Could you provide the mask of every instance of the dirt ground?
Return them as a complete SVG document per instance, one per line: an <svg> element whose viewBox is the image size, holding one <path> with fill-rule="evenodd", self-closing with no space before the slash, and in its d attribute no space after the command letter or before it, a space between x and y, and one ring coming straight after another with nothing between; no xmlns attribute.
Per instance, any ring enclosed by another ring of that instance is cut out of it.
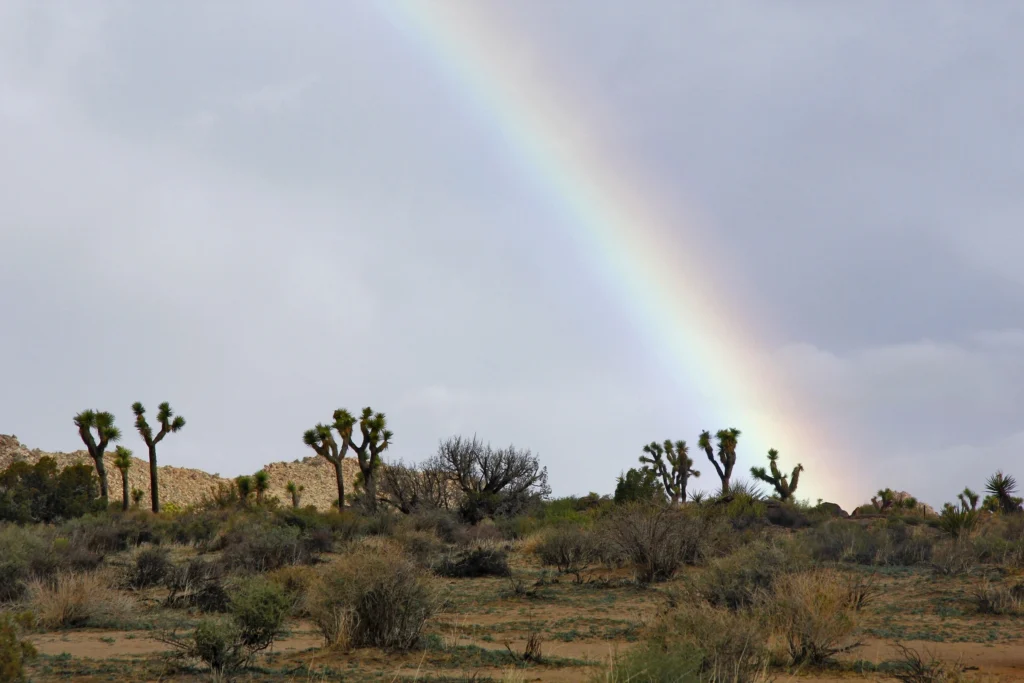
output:
<svg viewBox="0 0 1024 683"><path fill-rule="evenodd" d="M678 587L685 577L646 590L631 584L625 571L596 570L585 575L581 585L538 566L531 558L515 555L513 579L484 578L446 580L447 609L430 623L426 649L401 655L374 650L358 650L346 653L322 649L322 640L310 623L289 623L289 632L254 668L234 680L263 681L377 681L422 680L587 681L606 669L610 657L635 645L673 587ZM952 662L960 659L974 679L981 681L1024 681L1024 618L979 615L970 601L970 590L985 579L941 577L923 569L875 571L881 594L863 610L859 648L843 656L838 666L828 671L780 673L776 680L822 681L895 680L885 675L886 665L897 659L896 640L926 656ZM42 656L31 666L32 681L176 681L209 680L201 668L182 669L169 663L169 647L154 637L173 624L181 628L200 617L159 607L159 588L153 594L139 594L140 617L137 624L110 630L84 629L36 634L30 638ZM543 643L541 663L527 663L517 660L530 633L539 633Z"/></svg>

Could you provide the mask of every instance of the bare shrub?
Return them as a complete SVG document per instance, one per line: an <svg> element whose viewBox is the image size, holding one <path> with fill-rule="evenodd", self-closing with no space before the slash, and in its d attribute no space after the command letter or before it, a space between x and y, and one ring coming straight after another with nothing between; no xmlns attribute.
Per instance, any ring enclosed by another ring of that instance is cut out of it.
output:
<svg viewBox="0 0 1024 683"><path fill-rule="evenodd" d="M229 597L224 585L224 571L222 565L209 562L196 557L185 565L173 568L169 571L166 581L169 592L164 604L169 607L194 607L203 612L224 612L228 609Z"/></svg>
<svg viewBox="0 0 1024 683"><path fill-rule="evenodd" d="M163 581L173 566L169 559L168 549L157 546L141 549L136 555L129 573L128 582L132 588L144 588L159 584Z"/></svg>
<svg viewBox="0 0 1024 683"><path fill-rule="evenodd" d="M603 527L607 540L619 549L634 565L636 578L639 583L646 584L671 578L684 563L697 563L707 558L711 551L706 534L708 527L706 519L699 515L687 513L665 507L640 503L627 506L612 516Z"/></svg>
<svg viewBox="0 0 1024 683"><path fill-rule="evenodd" d="M925 658L916 650L909 648L898 642L894 642L894 646L900 651L901 657L896 663L896 667L889 675L904 683L966 683L970 680L966 674L966 669L960 658L955 662L945 662L926 651Z"/></svg>
<svg viewBox="0 0 1024 683"><path fill-rule="evenodd" d="M452 554L444 558L434 569L438 575L449 578L468 578L488 576L506 577L511 575L506 551L494 548L479 547L471 550Z"/></svg>
<svg viewBox="0 0 1024 683"><path fill-rule="evenodd" d="M1019 583L1011 587L1004 585L987 582L983 585L975 589L972 596L979 612L984 614L1007 615L1024 615L1024 584Z"/></svg>
<svg viewBox="0 0 1024 683"><path fill-rule="evenodd" d="M851 600L850 584L836 570L819 569L780 576L776 579L774 593L766 598L767 607L778 631L784 636L793 665L807 664L818 666L825 664L836 655L859 647L860 643L851 639L856 627L856 610Z"/></svg>
<svg viewBox="0 0 1024 683"><path fill-rule="evenodd" d="M51 581L35 579L28 584L29 603L39 625L50 629L88 626L109 626L117 624L133 611L134 603L131 598L117 591L110 576L103 572L83 572L79 573L61 573Z"/></svg>
<svg viewBox="0 0 1024 683"><path fill-rule="evenodd" d="M967 539L957 538L944 541L936 545L932 555L932 568L937 573L949 576L966 574L972 570L977 563L977 558L975 548Z"/></svg>
<svg viewBox="0 0 1024 683"><path fill-rule="evenodd" d="M428 579L412 561L400 554L392 553L370 555L360 553L350 555L318 572L318 580L311 585L306 598L305 609L329 645L359 647L368 646L408 651L420 645L425 622L440 609L440 600Z"/></svg>
<svg viewBox="0 0 1024 683"><path fill-rule="evenodd" d="M565 527L550 532L534 547L534 551L545 566L554 566L561 573L573 573L578 583L582 581L581 574L599 558L599 551L597 539L591 531L577 527Z"/></svg>

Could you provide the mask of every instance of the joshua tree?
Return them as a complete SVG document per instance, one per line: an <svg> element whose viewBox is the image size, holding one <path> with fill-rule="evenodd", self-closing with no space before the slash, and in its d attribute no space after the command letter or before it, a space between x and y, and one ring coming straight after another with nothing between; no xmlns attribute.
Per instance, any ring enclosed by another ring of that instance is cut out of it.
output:
<svg viewBox="0 0 1024 683"><path fill-rule="evenodd" d="M129 508L129 499L130 495L129 490L128 470L133 465L132 451L122 446L116 446L114 464L120 472L122 481L122 510L127 511Z"/></svg>
<svg viewBox="0 0 1024 683"><path fill-rule="evenodd" d="M342 463L349 447L348 441L343 438L340 447L332 434L330 425L319 424L303 433L303 442L333 465L335 470L339 510L344 510L344 487Z"/></svg>
<svg viewBox="0 0 1024 683"><path fill-rule="evenodd" d="M654 442L644 446L643 450L647 455L641 455L639 461L649 466L660 476L663 486L673 505L677 504L686 499L686 487L690 476L699 477L701 473L693 469L693 461L688 455L688 448L685 441L678 441L674 443L670 440L666 440L662 445Z"/></svg>
<svg viewBox="0 0 1024 683"><path fill-rule="evenodd" d="M84 410L74 417L74 422L91 458L94 462L100 480L101 490L101 496L104 500L108 499L108 482L104 460L104 455L107 445L111 442L116 442L120 440L121 432L114 424L114 416L108 412L97 412L93 410ZM92 432L93 428L97 431L96 438Z"/></svg>
<svg viewBox="0 0 1024 683"><path fill-rule="evenodd" d="M144 496L144 491L140 489L133 489L131 493L132 502L135 507L138 507L141 501Z"/></svg>
<svg viewBox="0 0 1024 683"><path fill-rule="evenodd" d="M1022 499L1014 495L1017 489L1017 483L1013 476L997 471L994 475L990 476L986 483L986 490L992 500L989 507L994 507L999 511L1005 513L1017 512L1021 510Z"/></svg>
<svg viewBox="0 0 1024 683"><path fill-rule="evenodd" d="M294 481L288 481L286 487L287 491L291 496L293 508L299 508L301 495L304 490L304 486L300 485L296 485Z"/></svg>
<svg viewBox="0 0 1024 683"><path fill-rule="evenodd" d="M958 496L961 511L976 511L979 498L978 494L966 487Z"/></svg>
<svg viewBox="0 0 1024 683"><path fill-rule="evenodd" d="M270 481L269 474L264 470L260 470L253 475L253 486L255 491L257 504L261 505L264 501L264 497L270 486Z"/></svg>
<svg viewBox="0 0 1024 683"><path fill-rule="evenodd" d="M247 506L253 490L253 477L246 475L243 475L236 477L235 482L241 504Z"/></svg>
<svg viewBox="0 0 1024 683"><path fill-rule="evenodd" d="M380 412L374 413L371 407L365 407L362 412L358 421L345 409L337 409L334 414L334 427L347 445L355 452L362 477L367 509L375 512L377 505L376 473L381 464L381 454L391 445L393 433L387 429L386 416ZM361 434L361 444L356 444L352 438L354 429L357 423Z"/></svg>
<svg viewBox="0 0 1024 683"><path fill-rule="evenodd" d="M160 425L160 431L154 436L151 428L144 416L145 410L141 402L135 402L131 408L136 417L135 426L148 448L150 476L150 487L152 510L155 514L160 511L156 446L169 432L179 432L185 425L185 419L181 416L175 416L168 402L161 403L158 407L157 419Z"/></svg>
<svg viewBox="0 0 1024 683"><path fill-rule="evenodd" d="M798 464L793 470L790 479L780 473L777 464L779 452L775 449L769 449L768 457L771 472L770 476L763 467L751 467L752 476L773 486L780 500L785 501L790 499L797 488L799 476L803 469L802 464Z"/></svg>
<svg viewBox="0 0 1024 683"><path fill-rule="evenodd" d="M698 444L714 467L721 481L721 495L726 497L730 492L730 481L737 457L736 452L737 442L741 432L736 427L717 431L716 436L718 449L717 454L717 462L712 446L710 432L705 430L700 435Z"/></svg>

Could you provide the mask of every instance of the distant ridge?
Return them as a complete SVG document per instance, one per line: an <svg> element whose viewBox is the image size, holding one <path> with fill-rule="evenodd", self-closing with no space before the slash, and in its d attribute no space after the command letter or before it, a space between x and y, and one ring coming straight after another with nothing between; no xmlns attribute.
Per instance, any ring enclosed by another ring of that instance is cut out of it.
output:
<svg viewBox="0 0 1024 683"><path fill-rule="evenodd" d="M301 495L300 505L313 505L322 510L327 510L338 497L333 467L324 459L314 454L291 462L273 462L262 467L269 473L271 487L269 495L278 497L283 505L291 505L291 497L284 488L289 480L305 488ZM171 503L183 507L199 503L210 497L211 489L222 483L233 481L198 469L161 465L159 469L159 485L162 504ZM0 434L0 469L4 469L17 460L33 464L44 456L53 457L61 468L80 463L93 464L87 452L83 450L66 453L51 453L25 447L15 436ZM129 470L130 487L146 492L140 507L149 508L149 460L136 457L134 466ZM113 464L113 454L108 450L105 460L112 500L121 500L121 474ZM347 494L351 492L358 467L354 458L347 458L343 463L343 476ZM252 473L261 468L254 467Z"/></svg>

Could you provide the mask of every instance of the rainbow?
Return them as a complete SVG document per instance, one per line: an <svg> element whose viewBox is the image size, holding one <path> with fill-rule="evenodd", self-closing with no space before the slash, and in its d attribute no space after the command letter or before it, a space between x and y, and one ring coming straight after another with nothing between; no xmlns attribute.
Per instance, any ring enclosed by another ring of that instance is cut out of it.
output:
<svg viewBox="0 0 1024 683"><path fill-rule="evenodd" d="M582 252L590 259L676 377L683 390L700 398L702 424L739 427L744 433L741 461L737 463L737 474L744 477L752 464L762 464L769 445L780 449L782 468L789 470L798 460L806 466L797 497L853 504L855 472L841 472L835 448L830 452L818 419L788 409L794 397L787 396L787 410L780 410L780 395L786 385L761 353L745 342L759 337L716 299L713 283L716 278L703 255L711 253L701 239L707 232L693 215L682 218L653 192L651 183L638 182L635 173L624 171L626 164L603 147L592 108L570 100L570 88L545 81L545 72L530 67L541 62L480 12L488 3L423 0L388 0L376 4L395 27L422 45L458 89L490 122L532 179L560 204L569 220L564 221Z"/></svg>

